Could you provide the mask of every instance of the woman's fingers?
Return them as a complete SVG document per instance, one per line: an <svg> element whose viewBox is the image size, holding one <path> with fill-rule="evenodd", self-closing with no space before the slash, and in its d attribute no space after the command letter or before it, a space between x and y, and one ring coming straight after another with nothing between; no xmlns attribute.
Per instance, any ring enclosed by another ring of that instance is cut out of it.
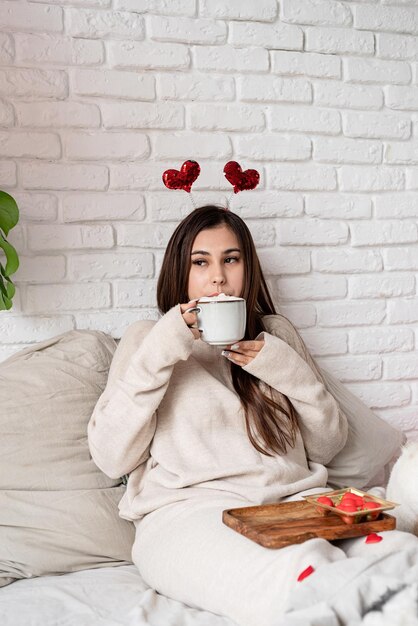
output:
<svg viewBox="0 0 418 626"><path fill-rule="evenodd" d="M196 328L192 328L191 326L190 330L192 333L195 339L199 339L200 337L201 331L200 331Z"/></svg>
<svg viewBox="0 0 418 626"><path fill-rule="evenodd" d="M183 318L187 324L188 325L194 324L197 319L195 310L194 312L185 312L189 309L195 307L197 300L193 300L187 303L181 304L180 305L180 306Z"/></svg>
<svg viewBox="0 0 418 626"><path fill-rule="evenodd" d="M247 355L250 355L255 357L264 345L265 341L255 340L249 340L247 341L241 341L231 345L227 346L227 350Z"/></svg>
<svg viewBox="0 0 418 626"><path fill-rule="evenodd" d="M183 314L183 318L188 326L195 324L197 320L196 313L194 312L190 312L192 313L185 313Z"/></svg>
<svg viewBox="0 0 418 626"><path fill-rule="evenodd" d="M256 357L258 353L259 352L251 351L241 352L229 350L226 347L225 351L226 351L233 357L249 357L252 359Z"/></svg>
<svg viewBox="0 0 418 626"><path fill-rule="evenodd" d="M187 303L181 303L180 306L182 313L185 313L186 310L190 308L195 307L198 299L193 299L195 300L192 300Z"/></svg>
<svg viewBox="0 0 418 626"><path fill-rule="evenodd" d="M196 328L192 327L197 323L197 319L196 312L190 312L186 313L187 309L189 309L196 306L197 300L193 300L184 304L180 304L183 319L189 328L196 340L200 338L200 331Z"/></svg>
<svg viewBox="0 0 418 626"><path fill-rule="evenodd" d="M223 352L222 350L222 355L238 365L243 366L247 365L248 363L252 361L254 357L236 353L225 350Z"/></svg>
<svg viewBox="0 0 418 626"><path fill-rule="evenodd" d="M230 345L221 353L227 358L238 365L244 366L251 362L259 353L265 342L263 341L251 340L253 341L241 341L235 344Z"/></svg>

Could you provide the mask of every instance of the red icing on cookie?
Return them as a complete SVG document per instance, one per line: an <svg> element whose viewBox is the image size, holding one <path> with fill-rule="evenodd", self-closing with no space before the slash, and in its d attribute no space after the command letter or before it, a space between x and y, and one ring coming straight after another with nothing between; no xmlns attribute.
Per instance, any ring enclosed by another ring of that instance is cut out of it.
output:
<svg viewBox="0 0 418 626"><path fill-rule="evenodd" d="M375 533L370 533L366 538L365 543L379 543L383 538L377 534Z"/></svg>
<svg viewBox="0 0 418 626"><path fill-rule="evenodd" d="M297 579L298 583L299 582L303 580L309 576L315 571L313 567L311 565L301 572Z"/></svg>

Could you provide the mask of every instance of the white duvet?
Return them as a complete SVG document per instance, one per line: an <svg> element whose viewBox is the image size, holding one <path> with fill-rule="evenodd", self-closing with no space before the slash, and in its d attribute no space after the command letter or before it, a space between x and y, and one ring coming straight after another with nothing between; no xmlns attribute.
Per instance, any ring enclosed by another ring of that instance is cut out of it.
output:
<svg viewBox="0 0 418 626"><path fill-rule="evenodd" d="M368 558L354 557L322 566L317 576L312 575L296 588L291 599L291 608L276 626L418 626L418 548L409 540L412 536L402 532L405 536L405 549L400 546L398 552L377 558ZM379 533L384 537L385 533Z"/></svg>
<svg viewBox="0 0 418 626"><path fill-rule="evenodd" d="M195 609L160 595L145 584L134 565L86 570L64 575L22 580L0 589L0 626L237 626L233 621L208 612ZM356 556L324 565L313 575L298 584L291 598L291 606L283 619L278 619L277 626L418 626L418 550L416 537L400 532L399 547L397 553L366 558Z"/></svg>

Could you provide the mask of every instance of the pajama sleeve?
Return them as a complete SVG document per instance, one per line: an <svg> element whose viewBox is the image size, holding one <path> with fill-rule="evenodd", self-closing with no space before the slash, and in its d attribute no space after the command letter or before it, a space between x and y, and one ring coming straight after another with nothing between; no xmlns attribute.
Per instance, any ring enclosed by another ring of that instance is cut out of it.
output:
<svg viewBox="0 0 418 626"><path fill-rule="evenodd" d="M155 323L148 321L137 322L126 331L114 355L107 384L95 407L88 425L88 442L92 458L98 467L111 478L118 478L129 473L149 457L149 448L156 429L156 412L166 392L174 366L179 360L187 360L192 351L194 338L192 333L185 323L181 313L180 305L176 305Z"/></svg>
<svg viewBox="0 0 418 626"><path fill-rule="evenodd" d="M309 460L326 465L345 445L348 433L348 422L334 398L327 390L318 369L301 338L289 321L283 318L286 322L285 333L281 333L286 339L276 336L273 329L271 333L263 332L256 337L257 340L264 340L265 344L255 358L242 368L288 398L297 412L299 426Z"/></svg>

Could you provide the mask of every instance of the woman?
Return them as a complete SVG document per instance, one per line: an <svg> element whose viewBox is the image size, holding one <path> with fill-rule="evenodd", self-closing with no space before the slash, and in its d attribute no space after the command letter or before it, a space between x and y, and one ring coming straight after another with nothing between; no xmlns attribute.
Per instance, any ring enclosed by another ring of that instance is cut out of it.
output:
<svg viewBox="0 0 418 626"><path fill-rule="evenodd" d="M305 493L323 491L327 480L326 465L344 445L347 435L347 420L324 385L316 367L297 332L285 317L277 315L259 264L251 234L239 216L221 208L209 206L196 209L180 223L168 243L158 282L157 297L161 317L157 322L141 321L128 328L115 354L107 386L96 406L88 430L91 455L98 466L113 479L128 474L127 490L119 505L121 517L134 521L137 531L132 557L145 581L159 592L192 606L228 616L240 625L272 626L285 608L288 595L302 570L311 565L316 571L322 564L346 557L343 551L320 538L278 550L267 550L222 524L223 509L275 502ZM222 293L245 298L247 305L246 338L226 350L201 341L194 312L187 312L199 297Z"/></svg>

